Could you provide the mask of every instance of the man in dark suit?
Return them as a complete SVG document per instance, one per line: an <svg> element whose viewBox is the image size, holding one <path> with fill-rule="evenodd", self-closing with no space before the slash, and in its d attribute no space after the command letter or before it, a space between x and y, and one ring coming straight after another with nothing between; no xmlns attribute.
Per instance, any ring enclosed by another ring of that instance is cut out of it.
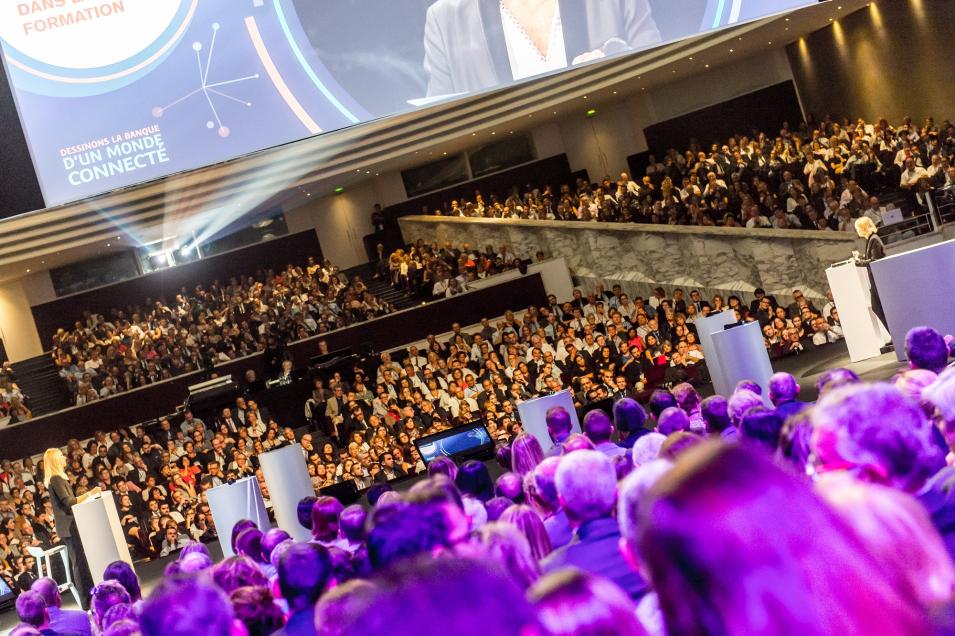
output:
<svg viewBox="0 0 955 636"><path fill-rule="evenodd" d="M533 31L533 25L525 24L539 16L541 20L555 20L558 15L563 32L546 47L563 44L564 59L557 62L563 67L634 49L641 49L661 42L661 36L652 16L648 0L537 0L536 5L523 12L504 4L505 14L500 0L438 0L428 10L425 28L425 69L429 75L428 96L440 96L481 91L522 78L520 68L512 68L505 19L515 22L518 30Z"/></svg>
<svg viewBox="0 0 955 636"><path fill-rule="evenodd" d="M237 433L238 429L245 425L235 416L234 416L230 408L223 408L219 422L220 426L225 425L231 433Z"/></svg>
<svg viewBox="0 0 955 636"><path fill-rule="evenodd" d="M768 295L765 292L764 288L756 288L754 292L755 299L750 303L750 314L755 315L759 307L761 301L764 297L767 298L770 304L770 310L773 311L778 304L774 296Z"/></svg>
<svg viewBox="0 0 955 636"><path fill-rule="evenodd" d="M711 309L710 304L706 301L702 299L701 293L697 290L693 290L690 295L691 303L696 309L697 315L703 315L703 308Z"/></svg>
<svg viewBox="0 0 955 636"><path fill-rule="evenodd" d="M633 599L640 599L648 590L647 582L627 564L619 548L621 535L617 521L613 516L613 509L616 501L617 487L616 471L612 462L605 454L592 450L578 450L563 457L556 471L556 484L559 499L574 530L574 539L567 545L555 551L542 562L543 572L549 573L565 567L572 566L614 582Z"/></svg>

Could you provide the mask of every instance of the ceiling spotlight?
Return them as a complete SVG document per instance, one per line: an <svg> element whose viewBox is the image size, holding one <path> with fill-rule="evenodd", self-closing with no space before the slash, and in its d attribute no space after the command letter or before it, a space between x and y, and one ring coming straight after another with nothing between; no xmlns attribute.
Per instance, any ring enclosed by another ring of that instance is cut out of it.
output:
<svg viewBox="0 0 955 636"><path fill-rule="evenodd" d="M112 244L108 243L106 245L107 248L111 247L111 245Z"/></svg>
<svg viewBox="0 0 955 636"><path fill-rule="evenodd" d="M30 273L31 269L30 271L30 268L27 268L26 271L26 273Z"/></svg>

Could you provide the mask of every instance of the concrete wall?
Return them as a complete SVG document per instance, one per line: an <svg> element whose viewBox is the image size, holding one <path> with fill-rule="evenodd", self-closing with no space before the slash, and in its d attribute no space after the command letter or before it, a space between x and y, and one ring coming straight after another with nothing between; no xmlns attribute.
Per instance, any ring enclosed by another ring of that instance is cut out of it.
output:
<svg viewBox="0 0 955 636"><path fill-rule="evenodd" d="M30 302L21 280L15 280L0 284L0 339L2 339L8 356L11 361L16 362L39 355L43 352L36 326L34 322L30 308Z"/></svg>
<svg viewBox="0 0 955 636"><path fill-rule="evenodd" d="M795 230L748 230L740 228L717 228L572 222L532 221L409 216L399 219L405 240L411 242L421 238L428 242L451 240L479 245L506 244L518 255L533 255L539 248L549 257L564 257L578 285L590 290L598 281L608 287L618 282L631 294L649 295L654 287L700 289L706 294L733 294L749 296L757 286L782 298L788 298L794 289L800 289L811 298L823 298L827 288L825 269L832 263L844 260L860 245L854 234Z"/></svg>

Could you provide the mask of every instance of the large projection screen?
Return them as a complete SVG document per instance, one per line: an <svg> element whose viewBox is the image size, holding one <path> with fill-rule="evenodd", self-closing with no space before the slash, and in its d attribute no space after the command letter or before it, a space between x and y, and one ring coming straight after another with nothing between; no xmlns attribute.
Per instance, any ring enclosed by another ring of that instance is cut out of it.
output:
<svg viewBox="0 0 955 636"><path fill-rule="evenodd" d="M670 3L647 0L538 0L535 8L508 0L25 0L1 0L0 5L0 41L3 57L46 204L55 205L236 157L270 147L545 74L811 4L818 0L688 0Z"/></svg>

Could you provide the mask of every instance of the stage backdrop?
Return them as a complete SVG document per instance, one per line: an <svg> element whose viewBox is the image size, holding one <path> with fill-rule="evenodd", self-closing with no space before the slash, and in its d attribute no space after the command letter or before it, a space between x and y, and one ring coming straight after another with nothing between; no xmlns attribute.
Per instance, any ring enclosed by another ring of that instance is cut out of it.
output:
<svg viewBox="0 0 955 636"><path fill-rule="evenodd" d="M557 32L543 60L532 44L520 39L522 23L496 0L184 0L10 0L0 3L0 40L5 64L46 204L62 203L426 105L434 101L479 92L603 57L624 54L702 32L815 3L811 0L686 0L668 3L645 0L563 0L540 3Z"/></svg>

